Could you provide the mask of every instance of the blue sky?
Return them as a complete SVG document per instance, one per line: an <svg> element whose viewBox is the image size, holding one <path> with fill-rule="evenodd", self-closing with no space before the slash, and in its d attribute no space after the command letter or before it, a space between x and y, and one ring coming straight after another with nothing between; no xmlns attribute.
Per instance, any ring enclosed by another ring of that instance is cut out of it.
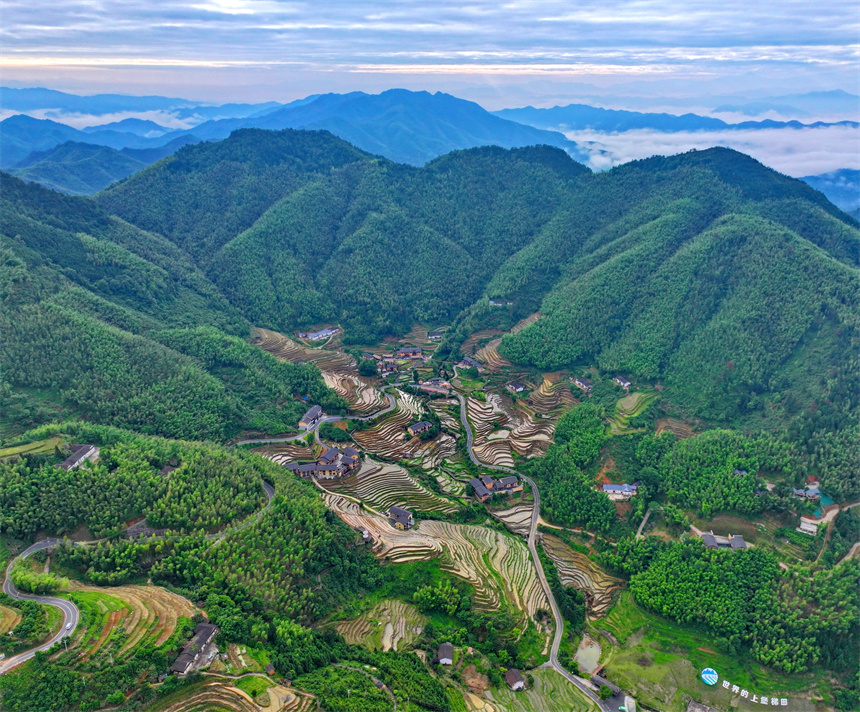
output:
<svg viewBox="0 0 860 712"><path fill-rule="evenodd" d="M653 97L655 109L663 97L754 96L840 88L857 94L860 51L860 14L856 1L818 2L787 0L669 2L603 0L578 2L515 0L511 2L283 2L270 0L53 0L48 2L5 0L2 19L3 83L21 86L41 85L83 93L112 92L174 94L208 101L291 99L325 91L380 90L395 86L448 91L494 108L527 104L545 105L596 93Z"/></svg>

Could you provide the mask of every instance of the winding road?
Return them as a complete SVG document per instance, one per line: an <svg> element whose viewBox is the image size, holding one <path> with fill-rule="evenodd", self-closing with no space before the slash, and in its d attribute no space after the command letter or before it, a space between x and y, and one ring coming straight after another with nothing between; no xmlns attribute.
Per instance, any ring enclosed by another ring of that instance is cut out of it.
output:
<svg viewBox="0 0 860 712"><path fill-rule="evenodd" d="M11 560L6 568L3 586L3 593L16 600L26 600L56 607L61 610L63 617L62 625L58 633L44 643L0 662L0 675L33 658L37 652L46 651L65 638L72 637L80 620L80 611L73 602L64 598L23 593L16 588L11 579L11 570L16 561L25 559L37 551L59 546L63 540L56 538L47 538L33 544ZM204 539L217 543L229 533L242 530L258 520L271 505L275 495L275 488L267 482L261 482L267 498L266 506L257 512L247 517L235 526L229 526L216 533L208 535ZM79 546L96 544L106 539L92 541L71 543ZM173 537L155 537L159 539L167 539Z"/></svg>
<svg viewBox="0 0 860 712"><path fill-rule="evenodd" d="M568 672L559 662L558 653L563 636L564 624L558 605L550 588L537 551L536 536L540 513L540 494L536 483L530 478L510 468L496 465L489 465L480 461L473 452L473 434L467 415L467 408L465 398L457 392L456 396L460 403L460 419L466 433L467 451L472 462L481 468L506 472L518 476L529 484L533 495L534 503L527 543L540 581L551 607L555 622L555 632L550 651L550 660L542 666L553 669L575 685L604 712L617 712L624 703L623 699L611 698L605 701L599 697L586 681Z"/></svg>

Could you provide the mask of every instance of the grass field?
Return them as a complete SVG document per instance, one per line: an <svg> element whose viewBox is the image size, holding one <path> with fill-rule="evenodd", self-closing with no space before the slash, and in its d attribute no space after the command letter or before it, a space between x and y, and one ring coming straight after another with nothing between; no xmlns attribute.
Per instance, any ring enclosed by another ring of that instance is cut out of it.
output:
<svg viewBox="0 0 860 712"><path fill-rule="evenodd" d="M485 694L491 700L481 709L475 703L473 694L466 698L474 712L565 712L587 712L598 709L575 686L553 670L535 669L530 672L534 679L534 686L519 692L513 692L503 685Z"/></svg>
<svg viewBox="0 0 860 712"><path fill-rule="evenodd" d="M761 709L760 705L740 698L720 686L708 687L698 678L702 668L712 667L725 679L755 694L789 698L789 706L779 708L788 712L812 712L819 708L805 695L821 683L813 674L799 675L781 675L756 663L745 656L732 655L718 650L709 642L710 636L702 630L679 625L643 610L635 602L629 592L624 591L614 609L598 624L619 639L620 647L614 650L606 668L607 677L628 691L633 691L642 703L665 712L684 712L689 698L721 710L731 709L746 712Z"/></svg>
<svg viewBox="0 0 860 712"><path fill-rule="evenodd" d="M56 447L60 446L62 442L62 437L55 437L48 439L17 446L0 449L0 460L28 454L50 454L54 452Z"/></svg>

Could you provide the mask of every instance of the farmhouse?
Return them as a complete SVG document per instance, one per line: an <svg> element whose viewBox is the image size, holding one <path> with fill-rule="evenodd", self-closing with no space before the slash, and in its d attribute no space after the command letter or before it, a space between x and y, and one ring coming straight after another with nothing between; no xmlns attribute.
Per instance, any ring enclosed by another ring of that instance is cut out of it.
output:
<svg viewBox="0 0 860 712"><path fill-rule="evenodd" d="M631 381L626 378L622 376L615 376L613 379L615 383L625 389L629 389L631 385Z"/></svg>
<svg viewBox="0 0 860 712"><path fill-rule="evenodd" d="M275 670L274 666L270 663L271 664L266 665L265 670L266 674L272 676L275 674Z"/></svg>
<svg viewBox="0 0 860 712"><path fill-rule="evenodd" d="M407 431L410 436L414 437L422 433L430 430L432 426L431 422L425 421L420 421L407 427Z"/></svg>
<svg viewBox="0 0 860 712"><path fill-rule="evenodd" d="M326 328L317 332L299 332L298 334L299 338L308 339L312 341L317 341L329 338L340 332L339 328L336 327L332 328Z"/></svg>
<svg viewBox="0 0 860 712"><path fill-rule="evenodd" d="M305 430L311 428L317 424L323 416L323 411L320 405L313 405L302 417L298 424L300 429Z"/></svg>
<svg viewBox="0 0 860 712"><path fill-rule="evenodd" d="M436 656L434 660L435 663L445 665L453 665L453 644L450 642L441 643L438 648Z"/></svg>
<svg viewBox="0 0 860 712"><path fill-rule="evenodd" d="M505 680L510 689L514 691L524 690L525 685L525 681L520 671L512 667L505 672Z"/></svg>
<svg viewBox="0 0 860 712"><path fill-rule="evenodd" d="M335 479L343 477L357 469L361 464L359 452L355 448L345 447L342 453L336 448L330 448L313 463L302 464L288 463L285 467L305 478L328 479Z"/></svg>
<svg viewBox="0 0 860 712"><path fill-rule="evenodd" d="M401 347L396 353L396 357L402 359L418 359L422 358L423 353L421 347Z"/></svg>
<svg viewBox="0 0 860 712"><path fill-rule="evenodd" d="M499 479L495 488L498 491L507 493L522 492L523 487L517 476L511 476L504 477Z"/></svg>
<svg viewBox="0 0 860 712"><path fill-rule="evenodd" d="M327 465L331 464L338 460L340 456L339 450L335 447L332 447L327 450L317 459L317 463Z"/></svg>
<svg viewBox="0 0 860 712"><path fill-rule="evenodd" d="M388 512L389 523L396 528L400 530L407 530L414 526L414 522L412 513L405 509L393 505Z"/></svg>
<svg viewBox="0 0 860 712"><path fill-rule="evenodd" d="M470 482L476 497L482 503L487 501L492 497L492 493L479 478L472 478Z"/></svg>
<svg viewBox="0 0 860 712"><path fill-rule="evenodd" d="M706 548L717 549L731 549L735 550L747 548L747 544L741 535L729 535L726 537L715 535L711 531L702 534L702 539Z"/></svg>
<svg viewBox="0 0 860 712"><path fill-rule="evenodd" d="M186 644L178 657L171 667L171 671L181 676L186 675L192 667L200 658L205 649L212 641L219 631L218 627L212 624L206 623L199 623L196 628L192 639Z"/></svg>
<svg viewBox="0 0 860 712"><path fill-rule="evenodd" d="M514 381L506 385L507 390L513 393L520 393L524 391L526 387L521 383L517 381Z"/></svg>
<svg viewBox="0 0 860 712"><path fill-rule="evenodd" d="M602 487L602 491L607 494L610 500L616 501L629 499L637 493L638 489L637 485L623 484L604 484Z"/></svg>
<svg viewBox="0 0 860 712"><path fill-rule="evenodd" d="M74 444L70 446L74 452L58 466L65 470L71 470L77 468L86 461L94 461L98 458L100 451L96 446L89 444Z"/></svg>
<svg viewBox="0 0 860 712"><path fill-rule="evenodd" d="M480 372L484 370L483 365L474 359L470 357L466 356L459 362L458 366L465 369L470 368L475 368Z"/></svg>
<svg viewBox="0 0 860 712"><path fill-rule="evenodd" d="M488 475L483 475L480 479L484 486L488 489L493 489L497 483L496 479Z"/></svg>
<svg viewBox="0 0 860 712"><path fill-rule="evenodd" d="M593 388L593 384L587 379L583 378L575 378L573 382L578 387L582 390L586 392L590 392Z"/></svg>
<svg viewBox="0 0 860 712"><path fill-rule="evenodd" d="M489 305L498 307L501 306L510 306L514 303L510 301L498 300L493 300L489 300Z"/></svg>
<svg viewBox="0 0 860 712"><path fill-rule="evenodd" d="M812 500L818 500L821 496L821 492L817 486L807 486L805 489L793 488L792 492L795 496Z"/></svg>
<svg viewBox="0 0 860 712"><path fill-rule="evenodd" d="M799 527L796 528L796 531L809 535L816 536L818 532L818 524L814 522L807 519L801 518Z"/></svg>
<svg viewBox="0 0 860 712"><path fill-rule="evenodd" d="M443 331L433 331L428 334L428 339L431 341L441 341L443 337Z"/></svg>

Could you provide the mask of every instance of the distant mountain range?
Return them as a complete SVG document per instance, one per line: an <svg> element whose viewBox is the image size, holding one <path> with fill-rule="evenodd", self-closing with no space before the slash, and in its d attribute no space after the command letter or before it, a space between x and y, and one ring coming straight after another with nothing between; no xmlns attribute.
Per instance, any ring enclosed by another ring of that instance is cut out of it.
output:
<svg viewBox="0 0 860 712"><path fill-rule="evenodd" d="M829 200L841 209L857 218L860 207L860 170L850 169L843 169L819 175L805 176L800 179L826 195Z"/></svg>
<svg viewBox="0 0 860 712"><path fill-rule="evenodd" d="M642 129L647 129L666 132L731 130L789 129L818 128L833 126L843 126L860 127L860 122L846 121L833 123L817 122L807 124L797 121L748 121L731 124L716 118L689 113L681 116L664 113L647 113L599 108L582 104L571 104L549 108L535 108L530 106L517 109L506 109L494 112L497 116L539 128L562 131L592 130L603 132L620 132Z"/></svg>

